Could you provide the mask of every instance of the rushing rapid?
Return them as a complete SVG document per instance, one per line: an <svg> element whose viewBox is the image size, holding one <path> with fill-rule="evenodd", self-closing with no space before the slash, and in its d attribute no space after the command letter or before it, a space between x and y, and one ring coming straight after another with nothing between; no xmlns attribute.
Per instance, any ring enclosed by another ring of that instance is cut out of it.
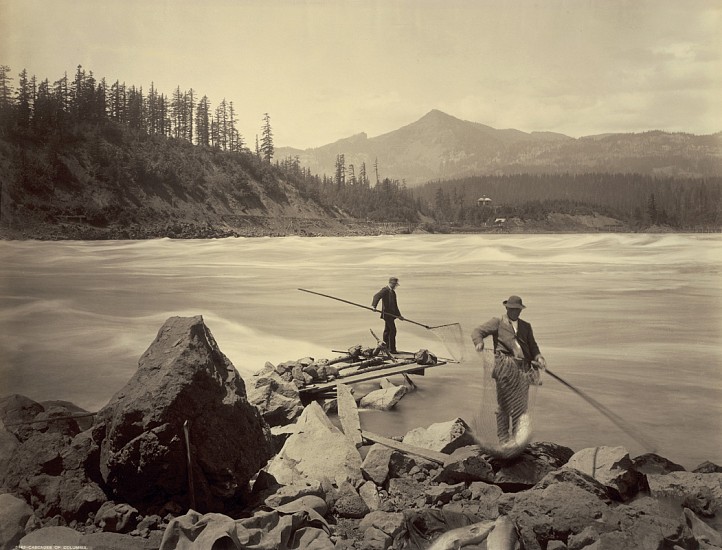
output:
<svg viewBox="0 0 722 550"><path fill-rule="evenodd" d="M405 397L393 412L363 412L362 426L387 436L458 417L470 420L482 399L479 357L472 351L469 334L476 325L503 312L502 301L511 294L521 294L527 307L522 318L529 320L550 369L589 394L659 443L656 452L691 469L706 459L722 463L722 284L722 239L717 235L586 234L582 235L420 235L341 238L283 238L72 242L0 241L0 379L4 395L17 392L36 400L64 399L93 411L103 406L129 378L163 322L170 316L202 315L222 350L246 379L265 364L308 356L327 357L356 344L373 345L369 328L380 334L384 325L375 313L297 291L302 287L370 305L372 295L393 275L400 277L399 302L402 315L426 324L461 323L467 342L466 362L434 369L418 380L419 390ZM576 449L599 445L625 445L634 454L644 450L572 392L548 377L536 394L535 439L558 442ZM412 352L424 347L444 356L444 346L425 328L398 321L398 346Z"/></svg>

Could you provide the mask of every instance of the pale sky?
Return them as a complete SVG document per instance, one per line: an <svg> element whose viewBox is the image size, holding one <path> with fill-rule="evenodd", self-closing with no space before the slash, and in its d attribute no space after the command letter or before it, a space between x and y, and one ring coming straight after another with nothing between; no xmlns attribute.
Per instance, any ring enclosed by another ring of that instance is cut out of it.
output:
<svg viewBox="0 0 722 550"><path fill-rule="evenodd" d="M459 118L499 128L560 132L574 137L610 132L636 132L656 129L704 134L722 131L722 0L337 0L0 0L0 64L9 65L14 79L23 67L40 79L58 80L66 70L71 76L79 63L98 78L149 88L152 81L160 92L170 95L177 86L209 97L213 108L224 98L235 103L241 135L252 148L261 127L263 113L269 112L276 146L316 147L365 131L371 138L413 122L434 108Z"/></svg>

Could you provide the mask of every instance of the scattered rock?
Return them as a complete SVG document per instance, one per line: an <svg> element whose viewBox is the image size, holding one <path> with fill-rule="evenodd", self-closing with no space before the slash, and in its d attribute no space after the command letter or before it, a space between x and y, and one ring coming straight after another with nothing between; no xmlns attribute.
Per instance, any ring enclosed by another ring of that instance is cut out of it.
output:
<svg viewBox="0 0 722 550"><path fill-rule="evenodd" d="M567 536L580 533L591 524L597 523L607 510L607 505L595 495L570 482L553 483L544 489L523 492L516 495L513 506L508 514L517 527L523 547L527 550L539 550L546 547L547 541L558 540L561 533L565 540Z"/></svg>
<svg viewBox="0 0 722 550"><path fill-rule="evenodd" d="M334 507L334 511L339 517L346 518L361 518L370 512L369 508L351 484L347 482L342 482L339 487Z"/></svg>
<svg viewBox="0 0 722 550"><path fill-rule="evenodd" d="M392 539L388 535L379 529L374 527L369 527L364 532L363 539L360 545L360 550L386 550L392 547Z"/></svg>
<svg viewBox="0 0 722 550"><path fill-rule="evenodd" d="M407 433L403 438L404 443L445 453L450 453L461 447L476 444L469 427L463 419L457 418L447 422L433 424L425 428L417 428Z"/></svg>
<svg viewBox="0 0 722 550"><path fill-rule="evenodd" d="M718 465L709 461L705 461L698 466L692 471L695 473L722 473L722 466L718 466Z"/></svg>
<svg viewBox="0 0 722 550"><path fill-rule="evenodd" d="M360 400L359 405L361 408L381 410L390 410L395 406L408 391L405 386L392 386L373 391L367 394Z"/></svg>
<svg viewBox="0 0 722 550"><path fill-rule="evenodd" d="M554 484L563 483L569 483L574 485L593 495L606 504L610 504L613 500L610 496L611 490L599 481L584 473L574 468L564 467L560 469L550 472L538 483L531 489L538 491L543 490Z"/></svg>
<svg viewBox="0 0 722 550"><path fill-rule="evenodd" d="M25 527L29 520L33 514L32 508L23 500L9 494L0 494L0 536L0 548L5 549L15 548L18 544L25 534Z"/></svg>
<svg viewBox="0 0 722 550"><path fill-rule="evenodd" d="M673 472L665 475L648 475L647 478L651 495L655 497L670 498L680 503L694 512L700 517L709 518L715 517L722 509L722 473Z"/></svg>
<svg viewBox="0 0 722 550"><path fill-rule="evenodd" d="M254 375L251 379L248 386L248 399L260 412L266 422L269 426L283 426L293 422L304 411L296 384L285 380L280 375L286 371L284 366L279 374L279 368L267 363L265 368Z"/></svg>
<svg viewBox="0 0 722 550"><path fill-rule="evenodd" d="M564 465L573 454L573 450L551 443L542 442L533 443L519 456L508 460L492 459L492 464L496 472L494 482L506 491L518 491L527 489L535 485L546 475Z"/></svg>
<svg viewBox="0 0 722 550"><path fill-rule="evenodd" d="M390 462L394 450L381 444L373 444L369 449L362 463L362 471L365 478L370 480L379 486L383 486L389 474Z"/></svg>
<svg viewBox="0 0 722 550"><path fill-rule="evenodd" d="M676 471L685 471L684 467L654 453L649 453L635 457L632 462L635 470L643 474L664 474Z"/></svg>
<svg viewBox="0 0 722 550"><path fill-rule="evenodd" d="M719 531L712 528L698 517L693 511L688 508L684 508L683 512L685 521L696 541L709 545L713 547L722 548L722 533Z"/></svg>
<svg viewBox="0 0 722 550"><path fill-rule="evenodd" d="M462 492L466 487L464 483L458 483L453 485L449 485L445 483L441 483L430 487L425 491L426 502L430 504L443 503L448 503L456 495Z"/></svg>
<svg viewBox="0 0 722 550"><path fill-rule="evenodd" d="M495 475L492 466L484 459L478 446L467 446L455 450L449 457L443 467L442 471L432 479L436 482L452 483L480 481L493 482Z"/></svg>
<svg viewBox="0 0 722 550"><path fill-rule="evenodd" d="M265 469L270 474L280 483L288 485L305 480L317 480L329 479L339 484L350 479L354 485L359 485L363 479L361 471L361 458L354 444L337 428L329 420L318 403L312 402L305 409L294 426L295 432L288 439L279 453L271 459Z"/></svg>
<svg viewBox="0 0 722 550"><path fill-rule="evenodd" d="M119 533L128 533L136 529L141 518L138 516L138 510L129 505L124 503L118 504L109 501L104 503L98 511L95 517L94 523L101 529L106 532Z"/></svg>
<svg viewBox="0 0 722 550"><path fill-rule="evenodd" d="M263 502L269 507L274 508L293 501L305 496L311 495L320 497L324 497L324 492L319 481L314 480L310 480L305 483L296 483L289 485L280 486L274 493L266 498Z"/></svg>
<svg viewBox="0 0 722 550"><path fill-rule="evenodd" d="M51 526L38 529L24 536L20 541L19 546L22 548L43 548L48 546L51 548L75 548L82 547L82 541L83 535L77 531L65 526Z"/></svg>
<svg viewBox="0 0 722 550"><path fill-rule="evenodd" d="M77 420L68 417L73 414L67 408L59 406L53 406L37 414L33 420L33 429L38 432L50 432L59 433L66 436L72 437L81 432Z"/></svg>
<svg viewBox="0 0 722 550"><path fill-rule="evenodd" d="M360 523L359 528L363 531L371 527L377 528L393 539L404 530L406 521L403 513L393 513L378 511L372 511L363 518Z"/></svg>
<svg viewBox="0 0 722 550"><path fill-rule="evenodd" d="M382 501L381 495L377 486L373 481L368 481L359 486L359 494L369 508L372 512L377 510L380 508Z"/></svg>
<svg viewBox="0 0 722 550"><path fill-rule="evenodd" d="M31 436L35 434L35 430L31 421L44 410L42 405L22 395L14 394L0 398L0 420L4 424L5 429L17 437L20 442L24 441Z"/></svg>
<svg viewBox="0 0 722 550"><path fill-rule="evenodd" d="M604 446L584 449L576 453L569 459L567 466L574 468L583 472L616 491L622 500L628 500L632 498L642 489L646 489L646 478L636 470L627 450L622 447L608 447Z"/></svg>

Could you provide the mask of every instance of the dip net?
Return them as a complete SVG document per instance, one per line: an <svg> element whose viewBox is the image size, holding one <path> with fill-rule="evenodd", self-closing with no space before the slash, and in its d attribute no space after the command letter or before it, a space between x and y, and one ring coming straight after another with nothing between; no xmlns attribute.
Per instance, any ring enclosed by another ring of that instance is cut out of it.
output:
<svg viewBox="0 0 722 550"><path fill-rule="evenodd" d="M506 458L515 456L521 453L531 441L533 433L534 407L536 398L537 386L541 384L541 372L526 362L517 360L510 356L496 355L492 350L486 349L479 354L482 364L481 399L477 414L473 418L470 426L477 442L485 451L492 455Z"/></svg>
<svg viewBox="0 0 722 550"><path fill-rule="evenodd" d="M458 362L462 362L465 357L465 350L464 339L462 329L460 323L452 323L428 328L434 335L444 346L453 359Z"/></svg>

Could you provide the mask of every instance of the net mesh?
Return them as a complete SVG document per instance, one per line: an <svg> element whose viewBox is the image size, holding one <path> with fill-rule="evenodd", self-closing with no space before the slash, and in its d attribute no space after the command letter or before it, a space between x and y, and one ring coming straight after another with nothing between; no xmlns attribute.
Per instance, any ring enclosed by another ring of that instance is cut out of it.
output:
<svg viewBox="0 0 722 550"><path fill-rule="evenodd" d="M465 358L465 350L464 339L462 329L459 323L450 324L434 327L429 329L444 346L453 359L458 362L462 362Z"/></svg>
<svg viewBox="0 0 722 550"><path fill-rule="evenodd" d="M480 446L493 455L504 457L511 457L520 454L531 441L533 426L533 415L537 386L541 384L541 375L539 371L525 363L508 356L494 354L492 350L485 350L479 354L483 367L481 401L477 413L471 421L472 432Z"/></svg>

